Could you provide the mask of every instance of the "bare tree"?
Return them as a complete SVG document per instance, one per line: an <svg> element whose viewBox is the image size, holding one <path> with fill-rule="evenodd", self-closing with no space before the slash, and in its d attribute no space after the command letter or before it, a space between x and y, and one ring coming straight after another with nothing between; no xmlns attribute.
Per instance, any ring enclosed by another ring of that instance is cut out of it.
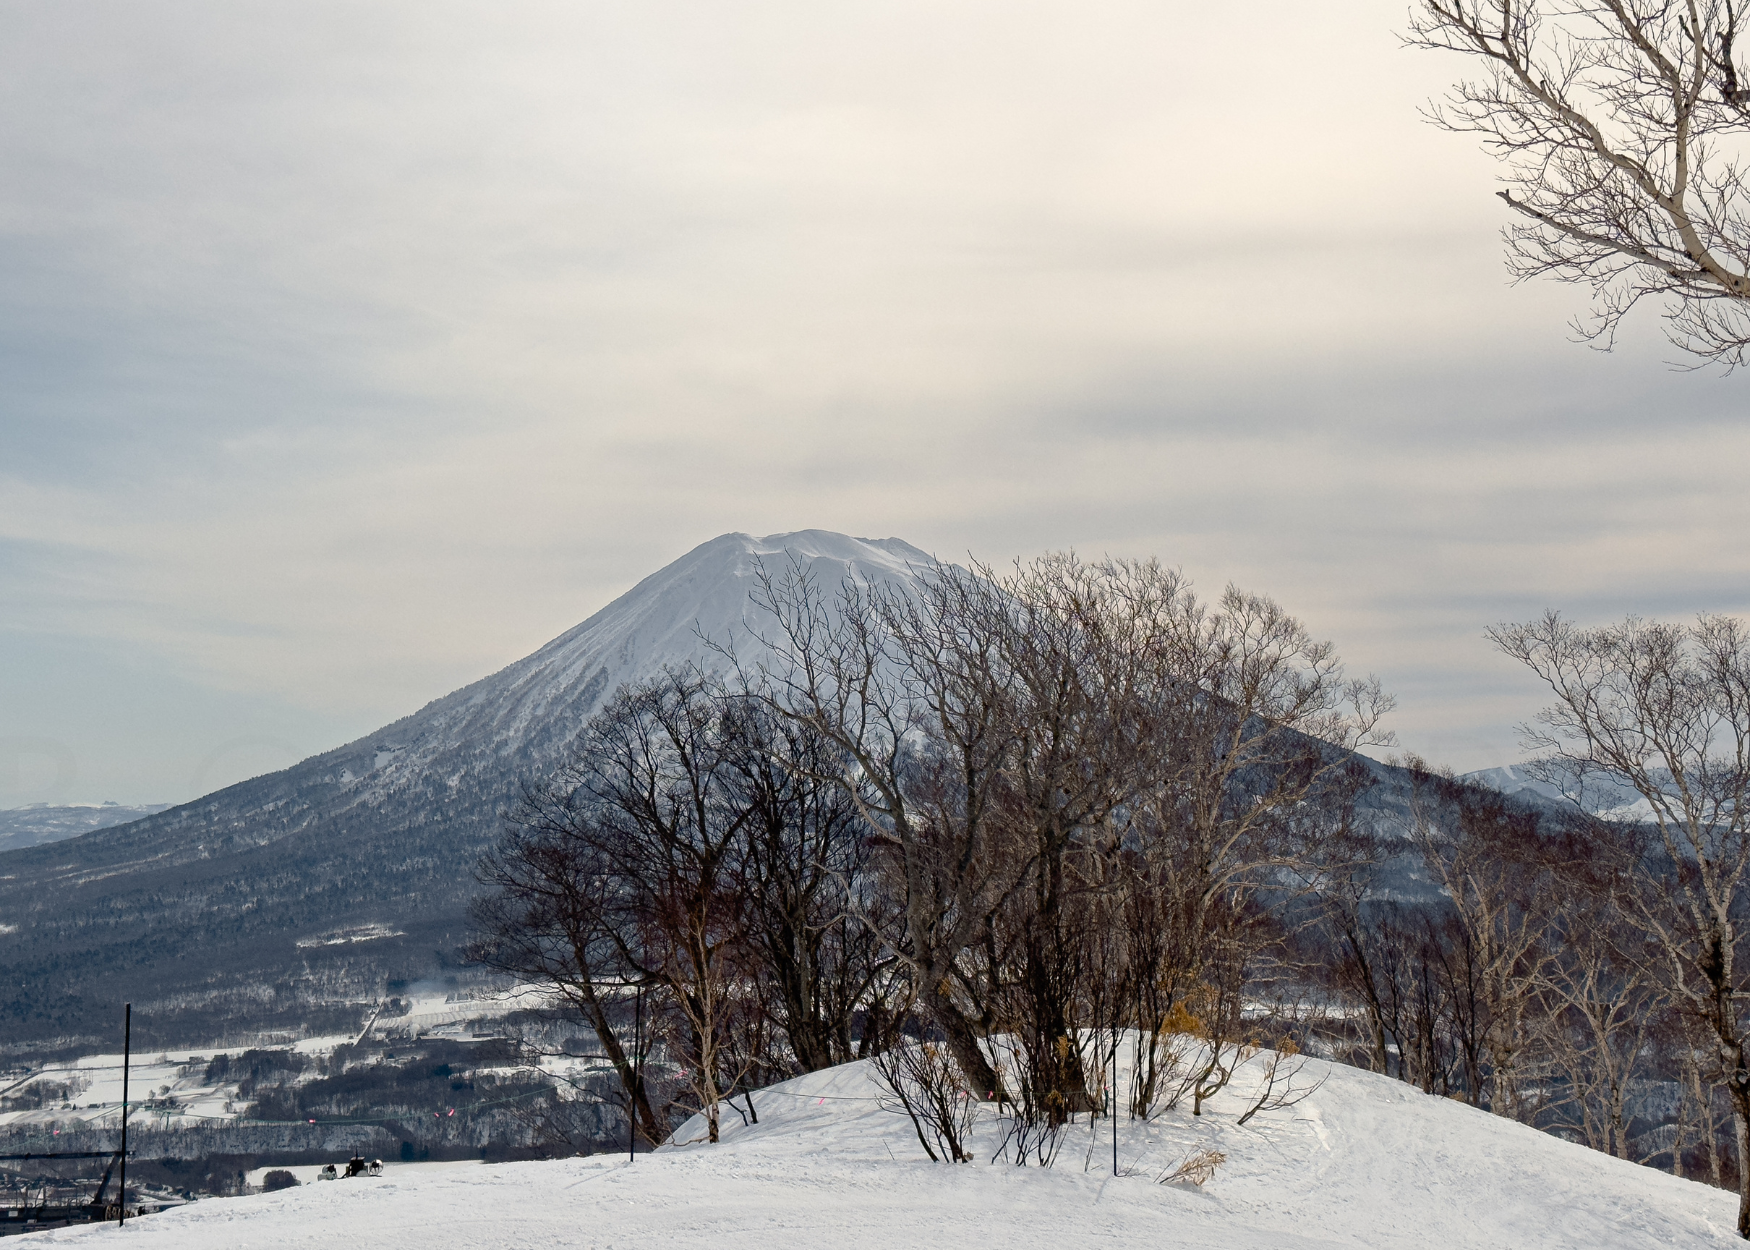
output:
<svg viewBox="0 0 1750 1250"><path fill-rule="evenodd" d="M1155 571L1163 615L1160 686L1174 704L1160 719L1167 737L1155 753L1156 771L1140 803L1145 852L1170 858L1191 914L1189 931L1204 931L1204 914L1226 894L1231 905L1270 875L1288 872L1319 875L1311 851L1330 833L1327 824L1303 819L1309 803L1348 780L1354 752L1393 741L1380 722L1393 705L1375 679L1348 679L1331 644L1314 639L1303 624L1269 599L1229 588L1215 605L1204 605L1163 571Z"/></svg>
<svg viewBox="0 0 1750 1250"><path fill-rule="evenodd" d="M1467 1092L1474 1105L1529 1122L1542 1104L1531 1094L1537 1073L1537 990L1552 952L1551 919L1544 904L1551 894L1555 868L1536 812L1493 790L1430 772L1421 761L1411 759L1413 835L1431 875L1450 900L1459 931L1446 962L1456 1028L1465 1059Z"/></svg>
<svg viewBox="0 0 1750 1250"><path fill-rule="evenodd" d="M909 1117L922 1147L932 1162L970 1162L969 1140L979 1103L965 1087L965 1081L949 1050L941 1042L929 1040L904 1040L872 1057L871 1067L886 1092L879 1101L884 1110L903 1112Z"/></svg>
<svg viewBox="0 0 1750 1250"><path fill-rule="evenodd" d="M621 961L640 981L664 986L656 1026L671 1029L695 1103L692 1109L705 1117L708 1140L718 1141L721 1101L734 1092L753 1059L732 1037L754 1005L743 1002L750 990L746 944L747 898L736 886L736 866L754 810L735 783L732 761L746 739L739 721L746 711L707 675L679 671L622 692L586 730L575 775L564 779L592 797L591 819L599 846L612 861L620 921L608 929Z"/></svg>
<svg viewBox="0 0 1750 1250"><path fill-rule="evenodd" d="M1740 1161L1750 1145L1750 1037L1741 1006L1746 993L1743 918L1750 896L1750 635L1736 618L1704 615L1688 627L1633 619L1601 629L1582 629L1552 613L1535 622L1494 627L1489 634L1498 647L1542 677L1556 697L1527 731L1528 746L1546 752L1535 768L1582 798L1589 783L1627 783L1641 796L1658 844L1639 859L1624 894L1633 918L1657 952L1664 985L1710 1044L1713 1073L1732 1105ZM1750 1168L1740 1169L1739 1234L1750 1238Z"/></svg>
<svg viewBox="0 0 1750 1250"><path fill-rule="evenodd" d="M1721 1120L1731 1121L1729 1110L1723 1118L1718 1111L1717 1087L1703 1080L1703 1071L1712 1067L1705 1041L1699 1048L1692 1038L1679 1033L1675 1038L1667 1039L1667 1051L1678 1055L1679 1098L1673 1131L1673 1172L1680 1176L1686 1175L1685 1149L1690 1129L1695 1131L1708 1180L1717 1187L1728 1187L1726 1159L1721 1148Z"/></svg>
<svg viewBox="0 0 1750 1250"><path fill-rule="evenodd" d="M1336 940L1333 952L1337 985L1362 1007L1367 1032L1358 1048L1367 1066L1433 1094L1462 1096L1480 1106L1487 1016L1481 1005L1481 961L1465 927L1452 912L1407 907L1389 900L1364 898L1358 903L1349 898L1332 907L1330 923Z"/></svg>
<svg viewBox="0 0 1750 1250"><path fill-rule="evenodd" d="M1109 861L1120 837L1110 818L1140 790L1150 771L1162 702L1155 693L1158 671L1152 663L1158 621L1147 593L1137 594L1130 565L1084 563L1072 554L1052 554L1020 566L1007 578L976 568L986 620L999 647L1013 738L1007 770L1011 799L998 813L1030 864L1026 894L1015 897L1005 919L1018 957L1008 999L1017 1008L1005 1022L1028 1056L1021 1100L1058 1119L1095 1108L1084 1070L1084 1044L1095 1040L1077 1031L1077 1019L1089 1008L1088 991L1105 987L1094 958L1102 951L1094 893L1110 889Z"/></svg>
<svg viewBox="0 0 1750 1250"><path fill-rule="evenodd" d="M775 712L819 734L843 753L844 767L835 777L854 795L867 826L889 854L901 923L895 948L910 968L919 1003L943 1032L954 1059L979 1096L992 1099L1003 1091L998 1074L978 1044L993 1022L996 968L968 954L987 946L992 916L1024 881L1028 865L1003 844L993 811L1009 786L1005 770L1014 739L997 640L985 627L988 590L966 571L945 567L924 571L915 594L846 580L833 597L797 564L775 574L762 569L754 599L777 623L746 682Z"/></svg>
<svg viewBox="0 0 1750 1250"><path fill-rule="evenodd" d="M1214 604L1203 604L1172 571L1149 563L1125 566L1123 587L1148 606L1156 708L1148 774L1133 805L1128 835L1136 851L1133 951L1153 963L1136 971L1143 1058L1155 1050L1154 1036L1180 997L1210 991L1217 1002L1238 1001L1250 961L1272 933L1258 899L1291 887L1311 891L1343 866L1327 852L1347 835L1340 813L1367 779L1356 774L1355 751L1392 741L1380 722L1393 704L1375 679L1348 679L1334 649L1270 599L1228 588ZM1203 1090L1223 1072L1217 1043ZM1209 1020L1228 1027L1219 1012Z"/></svg>
<svg viewBox="0 0 1750 1250"><path fill-rule="evenodd" d="M1260 1113L1292 1107L1317 1092L1328 1078L1328 1074L1297 1088L1293 1081L1305 1067L1305 1061L1297 1058L1299 1051L1291 1039L1282 1039L1262 1063L1263 1070L1247 1110L1240 1115L1236 1123L1243 1125Z"/></svg>
<svg viewBox="0 0 1750 1250"><path fill-rule="evenodd" d="M667 1132L640 1077L642 1055L634 1053L626 1035L624 1006L633 987L609 929L619 911L611 865L583 819L574 792L531 786L515 820L508 822L499 845L480 862L479 878L491 890L473 903L470 959L522 981L550 988L590 1025L618 1079L628 1118L648 1145L660 1144Z"/></svg>
<svg viewBox="0 0 1750 1250"><path fill-rule="evenodd" d="M1635 927L1626 923L1611 881L1584 865L1556 876L1549 905L1553 922L1549 956L1538 971L1543 1039L1553 1073L1568 1092L1551 1110L1557 1125L1576 1132L1591 1148L1633 1160L1630 1096L1634 1083L1648 1072L1669 1000L1652 968L1637 956ZM1681 1176L1680 1140L1673 1144L1673 1169ZM1618 864L1605 859L1605 872Z"/></svg>
<svg viewBox="0 0 1750 1250"><path fill-rule="evenodd" d="M741 721L748 709L704 673L686 669L620 691L584 729L575 757L544 784L530 786L482 876L500 889L475 909L485 936L475 949L484 962L555 988L581 1008L628 1089L647 1137L657 1140L663 1114L650 1106L602 1000L602 983L651 988L649 1022L670 1049L693 1097L685 1109L705 1115L708 1140L718 1140L721 1105L755 1061L746 1040L760 1028L757 1003L746 1002L755 980L748 960L746 892L737 887L737 867L754 810L731 762L749 741Z"/></svg>
<svg viewBox="0 0 1750 1250"><path fill-rule="evenodd" d="M802 724L774 716L757 700L743 699L738 720L745 742L728 760L734 785L751 812L734 880L749 909L749 939L759 947L753 966L789 1046L787 1056L771 1047L764 1060L791 1068L758 1073L773 1080L830 1066L882 1050L904 1007L890 1000L895 992L906 995L894 976L894 957L887 944L889 902L872 887L873 848L847 787L831 777L843 773L842 760L828 742ZM860 1016L860 1036L852 1039Z"/></svg>
<svg viewBox="0 0 1750 1250"><path fill-rule="evenodd" d="M1593 317L1575 325L1584 337L1608 347L1627 313L1648 296L1663 304L1669 339L1683 351L1730 367L1745 363L1750 336L1750 219L1737 145L1750 127L1750 90L1741 79L1739 42L1750 6L1739 0L1416 0L1407 37L1412 46L1463 53L1477 60L1481 74L1461 82L1429 115L1442 128L1481 136L1484 146L1505 160L1507 189L1497 193L1520 219L1506 231L1510 270L1520 279L1542 274L1594 288Z"/></svg>
<svg viewBox="0 0 1750 1250"><path fill-rule="evenodd" d="M1336 1052L1356 1067L1407 1080L1402 1067L1408 1051L1405 1043L1403 978L1399 974L1403 952L1409 944L1395 903L1375 898L1374 880L1380 866L1377 847L1373 855L1356 856L1345 870L1330 874L1321 893L1325 931L1327 971L1339 992L1361 1007L1362 1033L1358 1037L1345 1028L1332 1041Z"/></svg>

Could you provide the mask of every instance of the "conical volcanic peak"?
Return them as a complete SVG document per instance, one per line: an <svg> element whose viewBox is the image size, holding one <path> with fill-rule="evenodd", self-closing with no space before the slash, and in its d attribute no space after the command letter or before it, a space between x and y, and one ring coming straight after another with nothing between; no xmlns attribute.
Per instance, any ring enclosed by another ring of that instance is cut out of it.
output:
<svg viewBox="0 0 1750 1250"><path fill-rule="evenodd" d="M572 737L584 717L622 684L651 676L664 665L711 661L709 642L738 647L763 627L751 598L762 564L775 574L792 561L830 589L846 578L869 583L904 582L935 561L929 555L896 538L869 541L819 529L760 537L732 532L707 542L647 578L582 623L505 669L431 704L413 716L371 736L370 742L399 756L396 769L427 765L432 751L470 744L544 753L560 738Z"/></svg>
<svg viewBox="0 0 1750 1250"><path fill-rule="evenodd" d="M199 1038L297 1023L305 983L320 1001L373 999L386 979L418 978L446 965L466 935L466 905L477 889L473 869L525 785L550 773L593 712L621 685L653 675L664 665L715 659L705 639L743 648L759 614L750 599L762 562L775 573L792 560L830 590L847 577L867 583L903 583L935 561L899 539L867 540L817 529L760 537L726 533L687 553L531 655L355 742L129 825L0 855L0 913L14 930L0 940L0 1014L35 1036L71 1035L107 1026L107 1001L128 998L172 1032ZM281 1021L258 1002L261 985L278 986L289 1016ZM52 1001L29 988L54 983Z"/></svg>

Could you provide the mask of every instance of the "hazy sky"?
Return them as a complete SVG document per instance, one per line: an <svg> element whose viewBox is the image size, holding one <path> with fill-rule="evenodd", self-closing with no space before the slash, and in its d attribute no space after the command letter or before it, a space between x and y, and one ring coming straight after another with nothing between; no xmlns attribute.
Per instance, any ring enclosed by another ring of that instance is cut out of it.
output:
<svg viewBox="0 0 1750 1250"><path fill-rule="evenodd" d="M1052 548L1163 558L1213 593L1229 580L1273 595L1398 693L1403 745L1463 769L1512 761L1538 692L1481 639L1485 625L1558 606L1583 619L1746 610L1750 378L1674 372L1652 316L1610 357L1569 341L1581 290L1506 284L1491 161L1415 113L1461 66L1398 46L1404 4L920 3L182 3L17 4L0 11L0 806L47 800L179 801L354 737L533 650L669 560L721 532L828 528L997 560Z"/></svg>

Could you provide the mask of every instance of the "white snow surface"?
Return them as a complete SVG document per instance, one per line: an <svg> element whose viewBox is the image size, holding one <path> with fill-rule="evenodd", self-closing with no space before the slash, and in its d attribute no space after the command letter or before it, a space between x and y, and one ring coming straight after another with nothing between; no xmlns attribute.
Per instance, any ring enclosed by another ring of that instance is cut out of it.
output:
<svg viewBox="0 0 1750 1250"><path fill-rule="evenodd" d="M1120 1127L1120 1176L1113 1177L1110 1120L1075 1125L1052 1171L988 1162L996 1143L994 1116L979 1129L977 1162L954 1166L926 1162L906 1118L881 1110L866 1064L853 1064L796 1079L754 1095L760 1123L748 1126L728 1107L721 1144L672 1145L629 1164L623 1155L492 1166L408 1169L236 1199L204 1201L114 1226L38 1233L32 1243L121 1244L194 1250L367 1246L379 1250L658 1246L750 1250L1003 1246L1022 1249L1085 1245L1281 1250L1318 1247L1569 1247L1602 1250L1733 1245L1734 1197L1722 1191L1623 1162L1375 1075L1309 1060L1302 1078L1327 1078L1307 1100L1237 1125L1260 1064L1254 1058L1199 1119L1179 1110ZM1228 1160L1202 1190L1158 1183L1160 1174L1203 1147L1225 1152ZM675 1135L683 1143L701 1133L697 1119Z"/></svg>

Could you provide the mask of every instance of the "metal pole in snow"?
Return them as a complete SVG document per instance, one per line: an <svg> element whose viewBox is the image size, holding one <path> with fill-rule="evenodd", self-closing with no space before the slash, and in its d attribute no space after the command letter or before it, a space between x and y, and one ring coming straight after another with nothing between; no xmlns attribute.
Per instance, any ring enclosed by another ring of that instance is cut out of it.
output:
<svg viewBox="0 0 1750 1250"><path fill-rule="evenodd" d="M1115 1178L1118 1174L1118 1120L1117 1111L1118 1051L1119 1042L1117 1029L1115 1029L1110 1068L1111 1076L1110 1082L1113 1130L1113 1174Z"/></svg>
<svg viewBox="0 0 1750 1250"><path fill-rule="evenodd" d="M121 1146L120 1177L118 1195L118 1226L125 1223L127 1135L129 1084L129 1070L131 1051L131 1002L124 1007L124 1081L121 1111Z"/></svg>
<svg viewBox="0 0 1750 1250"><path fill-rule="evenodd" d="M635 991L635 1023L632 1090L629 1102L629 1162L635 1162L636 1120L641 1082L642 1037L641 1032L642 1004L642 984Z"/></svg>

